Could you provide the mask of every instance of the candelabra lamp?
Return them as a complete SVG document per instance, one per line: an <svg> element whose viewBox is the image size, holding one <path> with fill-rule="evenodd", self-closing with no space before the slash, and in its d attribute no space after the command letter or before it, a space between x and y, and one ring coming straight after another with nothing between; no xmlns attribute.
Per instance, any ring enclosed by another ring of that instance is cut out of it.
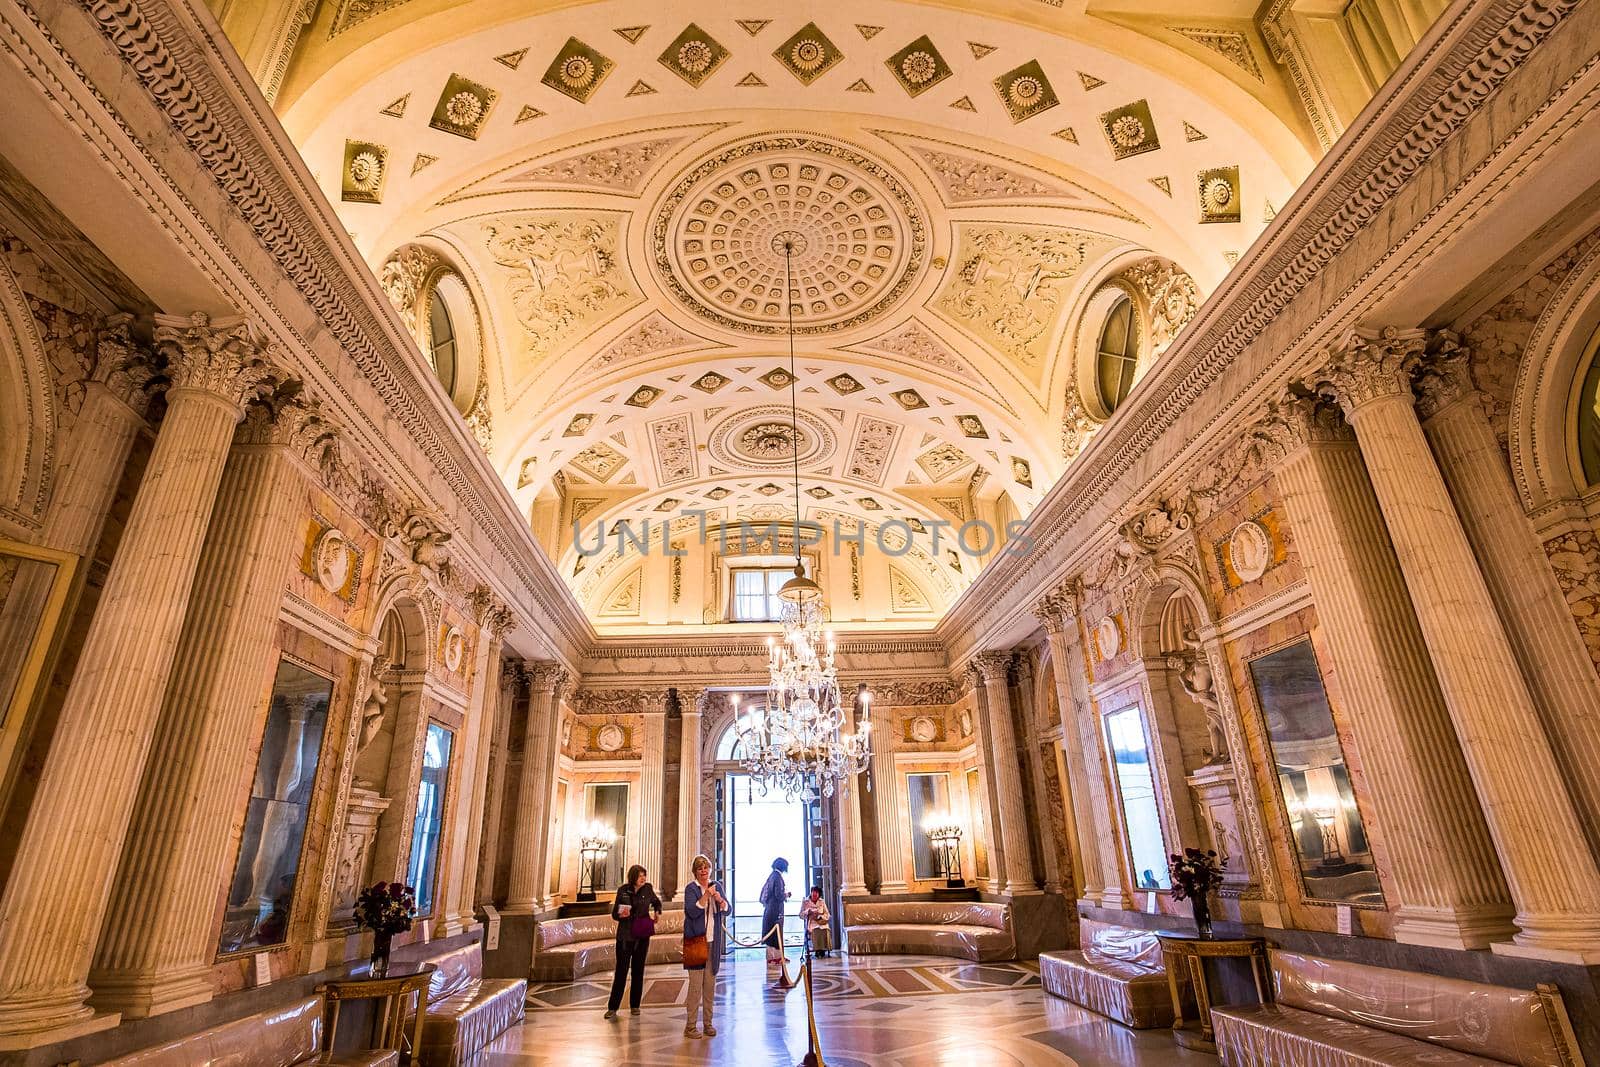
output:
<svg viewBox="0 0 1600 1067"><path fill-rule="evenodd" d="M960 845L963 832L960 826L951 820L937 820L927 826L927 833L937 851L941 872L948 888L963 888L965 884L961 869Z"/></svg>
<svg viewBox="0 0 1600 1067"><path fill-rule="evenodd" d="M616 838L615 832L609 827L596 823L591 823L582 828L580 835L580 886L576 898L579 902L592 902L596 900L596 891L600 876L599 864L610 849Z"/></svg>

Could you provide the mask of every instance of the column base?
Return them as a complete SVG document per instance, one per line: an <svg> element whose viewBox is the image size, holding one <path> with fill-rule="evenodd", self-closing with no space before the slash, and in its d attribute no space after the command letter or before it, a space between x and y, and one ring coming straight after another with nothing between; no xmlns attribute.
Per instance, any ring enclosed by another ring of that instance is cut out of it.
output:
<svg viewBox="0 0 1600 1067"><path fill-rule="evenodd" d="M1531 945L1512 942L1495 942L1488 947L1494 954L1509 957L1587 966L1600 965L1600 949L1587 948L1579 949L1546 945Z"/></svg>
<svg viewBox="0 0 1600 1067"><path fill-rule="evenodd" d="M877 891L877 895L883 896L899 894L904 894L909 892L909 886L905 881L892 882L887 881L881 882Z"/></svg>
<svg viewBox="0 0 1600 1067"><path fill-rule="evenodd" d="M547 909L545 902L533 901L524 901L512 902L508 901L506 905L500 908L499 912L502 917L517 916L528 916Z"/></svg>
<svg viewBox="0 0 1600 1067"><path fill-rule="evenodd" d="M84 1017L67 1022L47 1026L43 1029L10 1031L0 1024L0 1052L25 1050L55 1044L116 1027L122 1021L119 1013L94 1013L86 1010Z"/></svg>
<svg viewBox="0 0 1600 1067"><path fill-rule="evenodd" d="M477 919L470 915L447 915L440 923L435 932L436 937L449 937L469 931L478 925Z"/></svg>
<svg viewBox="0 0 1600 1067"><path fill-rule="evenodd" d="M1397 911L1393 932L1396 942L1459 950L1471 950L1487 948L1493 943L1507 939L1516 932L1509 909L1461 911L1442 909L1426 909L1402 906Z"/></svg>
<svg viewBox="0 0 1600 1067"><path fill-rule="evenodd" d="M1600 929L1592 916L1577 918L1558 916L1542 919L1536 916L1518 915L1517 931L1513 937L1490 945L1495 954L1576 964L1600 963Z"/></svg>
<svg viewBox="0 0 1600 1067"><path fill-rule="evenodd" d="M1008 883L1002 891L1007 895L1014 897L1039 896L1044 894L1044 890L1031 884L1023 886L1012 883Z"/></svg>
<svg viewBox="0 0 1600 1067"><path fill-rule="evenodd" d="M97 1010L120 1014L127 1019L152 1017L210 1001L216 995L209 971L198 973L171 975L111 975L91 973L89 981L92 990L90 1002Z"/></svg>
<svg viewBox="0 0 1600 1067"><path fill-rule="evenodd" d="M840 893L841 897L859 897L868 895L868 890L864 883L852 883L841 886Z"/></svg>

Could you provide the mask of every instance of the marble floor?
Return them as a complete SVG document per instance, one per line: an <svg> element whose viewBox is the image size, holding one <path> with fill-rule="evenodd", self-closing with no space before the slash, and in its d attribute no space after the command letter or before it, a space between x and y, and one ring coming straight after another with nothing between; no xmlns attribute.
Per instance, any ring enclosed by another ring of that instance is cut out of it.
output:
<svg viewBox="0 0 1600 1067"><path fill-rule="evenodd" d="M1166 1031L1134 1032L1044 993L1034 964L975 964L922 957L891 956L817 960L815 975L818 1027L828 1067L1023 1067L1217 1065L1215 1057L1178 1049ZM477 1067L544 1065L551 1067L667 1067L690 1064L763 1067L798 1064L807 1050L806 1009L803 991L774 989L760 952L741 952L722 970L718 990L715 1039L693 1039L683 1036L684 972L675 964L648 969L642 1015L602 1019L610 979L533 987L526 1022L493 1042Z"/></svg>

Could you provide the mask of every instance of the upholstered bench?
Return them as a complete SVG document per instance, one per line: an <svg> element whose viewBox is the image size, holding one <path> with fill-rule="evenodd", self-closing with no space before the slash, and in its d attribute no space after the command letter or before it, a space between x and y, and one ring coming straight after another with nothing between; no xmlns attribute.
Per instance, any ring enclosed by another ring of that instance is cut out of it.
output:
<svg viewBox="0 0 1600 1067"><path fill-rule="evenodd" d="M850 954L901 954L949 956L983 962L1016 959L1016 944L1009 905L996 903L892 901L845 904L845 947Z"/></svg>
<svg viewBox="0 0 1600 1067"><path fill-rule="evenodd" d="M607 914L542 921L536 925L531 980L537 982L566 982L592 974L612 972L615 966L615 943L617 923ZM658 918L647 956L648 965L681 962L683 918L682 910L667 910Z"/></svg>
<svg viewBox="0 0 1600 1067"><path fill-rule="evenodd" d="M1211 1014L1219 1056L1228 1067L1370 1067L1427 1064L1431 1067L1468 1067L1514 1063L1526 1067L1571 1067L1585 1063L1558 992L1546 984L1529 991L1272 950L1270 960L1275 1004L1212 1008Z"/></svg>
<svg viewBox="0 0 1600 1067"><path fill-rule="evenodd" d="M262 1012L109 1061L110 1067L289 1067L300 1064L332 1064L347 1067L398 1067L399 1053L393 1049L343 1053L320 1059L323 1005L320 997L311 997L281 1008Z"/></svg>
<svg viewBox="0 0 1600 1067"><path fill-rule="evenodd" d="M1041 979L1045 991L1136 1029L1170 1026L1175 1019L1161 944L1153 933L1081 917L1079 925L1079 950L1042 953L1039 959ZM1180 976L1180 993L1188 1001L1190 994L1187 976Z"/></svg>
<svg viewBox="0 0 1600 1067"><path fill-rule="evenodd" d="M427 1067L453 1067L470 1062L482 1047L524 1018L527 983L524 979L483 979L482 974L482 943L475 942L467 946L424 957L420 962L433 964L437 968L431 976L420 1053L416 1061Z"/></svg>

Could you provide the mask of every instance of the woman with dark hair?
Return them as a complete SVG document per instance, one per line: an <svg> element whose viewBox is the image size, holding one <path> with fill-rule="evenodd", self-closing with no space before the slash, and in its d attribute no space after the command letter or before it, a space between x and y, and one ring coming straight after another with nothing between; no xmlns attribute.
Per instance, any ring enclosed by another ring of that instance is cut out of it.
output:
<svg viewBox="0 0 1600 1067"><path fill-rule="evenodd" d="M662 913L661 901L647 880L647 870L636 863L628 869L626 882L617 891L611 914L618 925L615 946L616 959L612 985L605 1018L614 1019L620 1006L625 985L631 972L630 1013L639 1016L643 990L643 977L650 939L654 932L655 919Z"/></svg>
<svg viewBox="0 0 1600 1067"><path fill-rule="evenodd" d="M764 909L762 922L763 940L767 947L766 957L769 965L778 965L783 957L783 923L785 902L791 894L786 890L783 875L789 868L788 860L778 856L772 863L772 872L763 886L758 898Z"/></svg>

